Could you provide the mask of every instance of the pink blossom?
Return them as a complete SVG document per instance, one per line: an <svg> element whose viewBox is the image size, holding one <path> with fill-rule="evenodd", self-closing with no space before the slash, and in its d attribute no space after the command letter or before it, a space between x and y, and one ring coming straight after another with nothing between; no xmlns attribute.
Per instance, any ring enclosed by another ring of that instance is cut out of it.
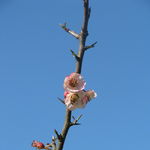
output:
<svg viewBox="0 0 150 150"><path fill-rule="evenodd" d="M35 147L39 149L44 149L45 147L43 143L41 142L35 141L35 139L32 143L32 147Z"/></svg>
<svg viewBox="0 0 150 150"><path fill-rule="evenodd" d="M65 99L64 100L65 104L69 110L73 110L77 108L84 108L89 101L94 98L96 98L97 94L93 91L95 90L89 90L87 91L83 90L75 93L69 92L65 92L64 97Z"/></svg>
<svg viewBox="0 0 150 150"><path fill-rule="evenodd" d="M89 101L92 99L97 97L97 95L95 91L93 90L87 90L86 93L87 98L88 96Z"/></svg>
<svg viewBox="0 0 150 150"><path fill-rule="evenodd" d="M64 99L65 104L69 110L73 110L77 108L81 108L85 107L85 106L87 102L85 99L88 98L86 95L85 91L81 91L74 93L70 92L66 95L65 100Z"/></svg>
<svg viewBox="0 0 150 150"><path fill-rule="evenodd" d="M65 78L64 83L64 88L66 91L73 92L78 92L84 89L86 84L86 83L83 79L83 78L80 74L76 73L71 73L70 75Z"/></svg>

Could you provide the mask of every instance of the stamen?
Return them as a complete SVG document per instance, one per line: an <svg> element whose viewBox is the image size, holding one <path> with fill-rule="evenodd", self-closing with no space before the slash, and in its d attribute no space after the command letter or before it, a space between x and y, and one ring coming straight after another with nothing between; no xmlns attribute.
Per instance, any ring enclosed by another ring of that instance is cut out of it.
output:
<svg viewBox="0 0 150 150"><path fill-rule="evenodd" d="M69 85L72 87L76 87L78 84L78 80L73 78L73 79L70 80Z"/></svg>
<svg viewBox="0 0 150 150"><path fill-rule="evenodd" d="M74 104L79 98L78 94L73 94L70 98L71 104Z"/></svg>

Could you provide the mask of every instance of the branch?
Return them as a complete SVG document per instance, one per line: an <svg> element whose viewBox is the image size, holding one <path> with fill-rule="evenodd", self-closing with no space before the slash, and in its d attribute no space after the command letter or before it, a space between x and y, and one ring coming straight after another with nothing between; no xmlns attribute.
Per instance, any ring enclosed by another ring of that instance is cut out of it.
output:
<svg viewBox="0 0 150 150"><path fill-rule="evenodd" d="M89 0L83 0L84 6L84 13L83 20L82 29L80 35L80 42L79 47L78 56L80 59L76 64L76 71L77 73L81 73L82 65L83 58L84 56L84 52L86 51L84 51L86 39L88 35L88 29L87 31L88 27L88 23L90 15L91 9L89 7Z"/></svg>
<svg viewBox="0 0 150 150"><path fill-rule="evenodd" d="M66 110L66 114L65 119L64 126L62 130L61 137L62 135L62 140L60 141L58 141L58 145L57 150L62 150L64 145L65 140L70 127L71 119L71 111L67 109Z"/></svg>
<svg viewBox="0 0 150 150"><path fill-rule="evenodd" d="M79 60L76 63L76 73L81 73L82 65L83 58L85 50L84 51L86 39L88 35L88 23L90 15L91 9L89 7L89 0L83 0L84 8L84 13L82 29L80 34L76 34L79 35L75 38L79 37L78 38L80 42L79 45L78 56ZM57 150L62 150L65 142L66 137L70 127L71 121L71 111L67 109L66 110L66 114L65 119L64 126L61 133L62 139L62 141L59 141L58 144ZM68 32L74 36L74 30L73 32L66 27L66 24L63 25L65 26L62 26L63 29Z"/></svg>
<svg viewBox="0 0 150 150"><path fill-rule="evenodd" d="M67 24L65 22L64 24L60 24L60 25L62 28L63 29L67 32L73 36L77 39L81 38L80 37L80 35L75 32L74 31L69 29L68 27L67 29Z"/></svg>
<svg viewBox="0 0 150 150"><path fill-rule="evenodd" d="M67 29L66 23L60 25L64 30L76 38L79 39L79 46L78 53L77 55L74 51L70 50L72 54L75 58L77 60L76 65L76 73L77 73L81 74L82 66L83 59L85 51L90 48L93 48L97 42L93 43L92 45L86 46L85 46L87 35L88 37L88 22L90 17L91 9L90 7L89 9L89 0L83 0L84 12L83 18L83 22L80 34L79 34L68 28ZM52 137L52 142L51 144L47 144L44 148L43 145L43 144L44 143L38 142L42 144L42 148L43 148L46 150L62 150L66 139L66 137L71 126L76 125L81 125L78 122L82 116L81 114L76 120L72 115L72 117L74 120L75 121L71 122L71 116L72 112L70 110L66 109L66 112L64 124L63 128L60 134L55 129L54 131L57 137L58 138ZM58 98L58 100L62 102L64 105L64 101L62 99ZM37 144L32 146L38 148ZM58 143L55 142L58 141ZM38 141L34 141L36 142ZM37 143L33 143L35 144Z"/></svg>

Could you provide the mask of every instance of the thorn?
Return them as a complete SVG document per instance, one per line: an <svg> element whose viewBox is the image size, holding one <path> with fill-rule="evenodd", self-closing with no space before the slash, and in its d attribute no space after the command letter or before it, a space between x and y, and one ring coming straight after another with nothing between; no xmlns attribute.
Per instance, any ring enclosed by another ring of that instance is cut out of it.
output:
<svg viewBox="0 0 150 150"><path fill-rule="evenodd" d="M72 54L75 58L78 62L79 60L79 58L76 53L72 50L70 50Z"/></svg>
<svg viewBox="0 0 150 150"><path fill-rule="evenodd" d="M74 116L72 116L73 120L76 120Z"/></svg>
<svg viewBox="0 0 150 150"><path fill-rule="evenodd" d="M80 123L76 123L73 125L82 125Z"/></svg>
<svg viewBox="0 0 150 150"><path fill-rule="evenodd" d="M55 134L58 136L59 136L59 135L56 129L54 129Z"/></svg>
<svg viewBox="0 0 150 150"><path fill-rule="evenodd" d="M83 115L81 114L77 119L77 121L79 121Z"/></svg>
<svg viewBox="0 0 150 150"><path fill-rule="evenodd" d="M75 124L80 120L83 115L81 114L75 121L74 119L74 124Z"/></svg>
<svg viewBox="0 0 150 150"><path fill-rule="evenodd" d="M61 139L61 136L56 129L54 131L56 135L59 140Z"/></svg>
<svg viewBox="0 0 150 150"><path fill-rule="evenodd" d="M95 47L95 46L97 43L97 41L92 44L88 46L86 46L85 45L84 50L87 50L91 48Z"/></svg>
<svg viewBox="0 0 150 150"><path fill-rule="evenodd" d="M78 123L71 122L70 125L71 126L77 125L81 125L82 124Z"/></svg>
<svg viewBox="0 0 150 150"><path fill-rule="evenodd" d="M62 100L62 99L58 97L58 99L61 103L65 104L64 100Z"/></svg>

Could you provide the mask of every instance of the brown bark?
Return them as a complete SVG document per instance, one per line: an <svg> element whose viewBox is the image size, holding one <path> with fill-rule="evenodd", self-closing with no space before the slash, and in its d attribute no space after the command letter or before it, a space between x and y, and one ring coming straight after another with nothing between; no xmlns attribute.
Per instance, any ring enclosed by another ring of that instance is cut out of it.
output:
<svg viewBox="0 0 150 150"><path fill-rule="evenodd" d="M78 57L76 65L76 72L80 74L82 69L82 65L85 49L86 37L87 39L88 33L88 23L90 15L90 11L91 9L89 7L89 0L83 0L84 11L83 22L81 31L79 35L79 46L78 55L77 55ZM72 112L70 110L66 109L66 114L65 119L64 126L61 133L61 137L58 141L58 143L57 150L62 150L65 142L66 137L68 133L69 129L71 126L71 114Z"/></svg>

